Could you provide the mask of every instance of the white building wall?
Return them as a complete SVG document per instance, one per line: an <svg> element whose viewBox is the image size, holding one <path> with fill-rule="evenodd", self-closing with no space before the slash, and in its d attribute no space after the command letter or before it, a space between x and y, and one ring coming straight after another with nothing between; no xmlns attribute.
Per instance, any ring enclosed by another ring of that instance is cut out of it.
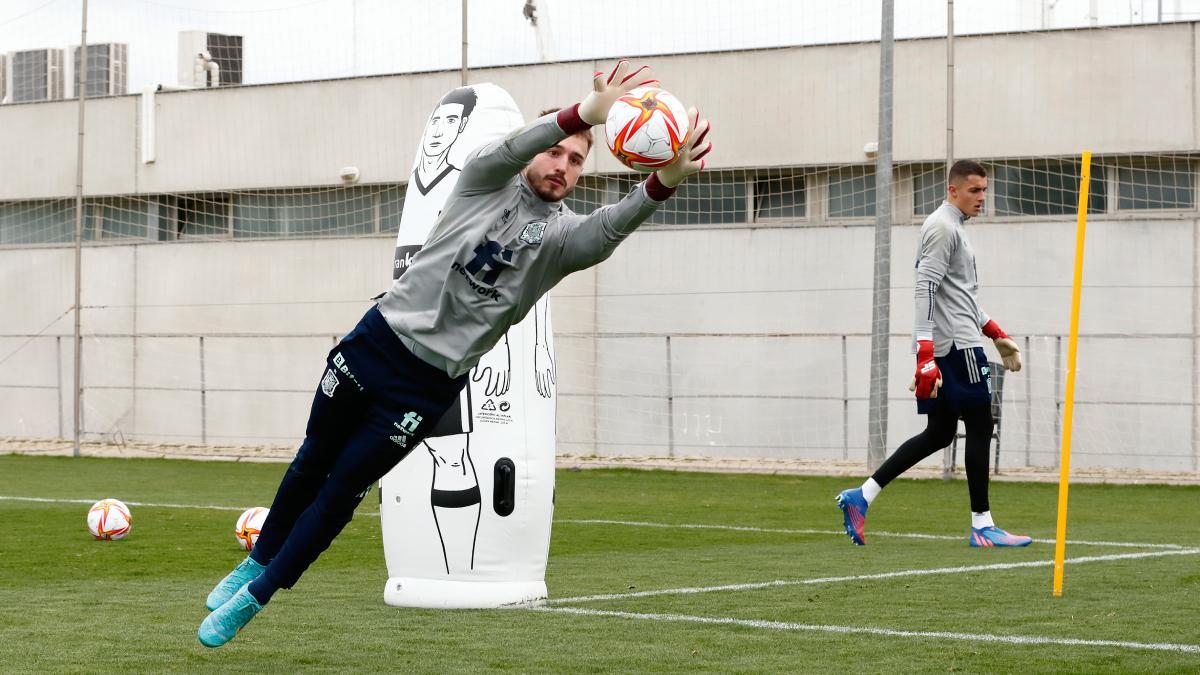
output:
<svg viewBox="0 0 1200 675"><path fill-rule="evenodd" d="M603 265L567 280L553 293L560 393L559 444L568 452L864 459L873 237L869 222L645 228ZM91 436L216 444L297 444L324 356L390 280L392 235L351 239L187 242L84 248L84 426ZM157 160L141 164L137 96L88 102L87 194L134 194L329 185L342 165L358 165L366 182L404 182L427 109L440 93L457 84L457 72L158 94ZM959 39L958 154L980 157L1070 155L1085 147L1108 154L1197 149L1194 25ZM1093 217L1090 226L1077 418L1077 465L1195 471L1198 454L1193 443L1197 222L1193 215L1159 218ZM833 165L863 161L862 144L875 138L878 46L855 44L652 59L663 80L694 97L720 133L714 167ZM1029 336L1026 371L1006 379L1002 465L1054 465L1075 228L1073 219L981 219L971 224L986 309L1017 337ZM0 436L53 437L70 433L72 250L65 247L0 248L0 358L14 353L0 368ZM74 185L74 103L0 106L0 144L21 161L0 163L0 200L70 196ZM897 45L896 160L940 160L944 150L944 43L918 39ZM918 229L907 220L893 230L890 448L920 428L905 386L911 374L912 259ZM587 62L474 72L509 89L526 112L577 99L594 66ZM1105 364L1136 353L1156 379L1113 382ZM591 169L612 172L614 161L597 151ZM1063 114L1088 99L1087 115Z"/></svg>
<svg viewBox="0 0 1200 675"><path fill-rule="evenodd" d="M138 154L139 95L98 99L87 102L85 190L89 195L146 194L338 184L337 170L349 164L360 167L363 183L405 182L425 118L438 96L459 83L459 72L437 72L405 75L160 93L155 96L156 161L143 165ZM1196 148L1194 23L1116 29L1060 31L956 38L956 149L959 156L988 157L1074 155L1083 149L1107 153L1184 150ZM752 51L666 56L648 59L668 87L701 109L719 131L720 149L710 157L712 168L824 165L864 162L863 144L877 139L878 44L864 43ZM75 101L0 106L0 145L22 161L0 163L0 200L74 196L77 105ZM945 44L941 39L903 40L896 46L895 161L940 160L945 156ZM576 101L587 92L591 73L611 64L585 62L473 70L472 82L492 81L508 89L526 114ZM592 153L590 170L612 172L620 168L607 153Z"/></svg>

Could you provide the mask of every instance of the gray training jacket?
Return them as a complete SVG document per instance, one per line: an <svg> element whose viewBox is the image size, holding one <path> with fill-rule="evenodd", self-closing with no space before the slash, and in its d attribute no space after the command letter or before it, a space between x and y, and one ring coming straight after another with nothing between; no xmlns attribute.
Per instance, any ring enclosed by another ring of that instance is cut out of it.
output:
<svg viewBox="0 0 1200 675"><path fill-rule="evenodd" d="M553 113L540 118L498 142L484 146L470 156L427 241L410 266L377 303L382 314L407 347L420 358L455 378L466 373L495 345L509 327L523 319L538 299L567 275L604 261L662 202L650 199L643 181L616 205L605 206L586 216L579 216L558 202L542 201L519 173L537 155L567 137Z"/></svg>
<svg viewBox="0 0 1200 675"><path fill-rule="evenodd" d="M963 226L966 217L959 209L946 201L926 219L921 229L916 265L915 310L913 349L915 354L918 340L933 340L935 356L945 356L953 346L963 349L983 346L981 328L990 319L977 302L978 281L974 253Z"/></svg>

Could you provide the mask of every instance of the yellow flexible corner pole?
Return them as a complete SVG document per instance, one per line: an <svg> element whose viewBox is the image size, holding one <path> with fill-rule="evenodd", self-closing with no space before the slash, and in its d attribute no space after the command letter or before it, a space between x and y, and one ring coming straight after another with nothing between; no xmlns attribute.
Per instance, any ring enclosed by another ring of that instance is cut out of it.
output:
<svg viewBox="0 0 1200 675"><path fill-rule="evenodd" d="M1081 183L1079 192L1075 254L1068 353L1067 373L1061 454L1056 537L1053 579L1053 597L1062 596L1065 551L1069 477L1077 355L1084 249L1090 180L1091 152L1086 150L1082 155Z"/></svg>

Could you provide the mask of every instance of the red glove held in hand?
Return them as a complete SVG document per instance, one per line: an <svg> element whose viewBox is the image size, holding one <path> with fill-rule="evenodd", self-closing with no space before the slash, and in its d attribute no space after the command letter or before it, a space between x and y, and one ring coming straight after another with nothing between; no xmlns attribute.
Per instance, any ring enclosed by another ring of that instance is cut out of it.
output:
<svg viewBox="0 0 1200 675"><path fill-rule="evenodd" d="M990 339L994 340L1002 338L1011 338L996 323L994 320L989 320L982 328L981 330L984 335Z"/></svg>
<svg viewBox="0 0 1200 675"><path fill-rule="evenodd" d="M914 387L917 398L922 399L936 398L937 394L942 382L941 373L934 356L934 343L930 340L919 340L918 344L916 372L914 378Z"/></svg>

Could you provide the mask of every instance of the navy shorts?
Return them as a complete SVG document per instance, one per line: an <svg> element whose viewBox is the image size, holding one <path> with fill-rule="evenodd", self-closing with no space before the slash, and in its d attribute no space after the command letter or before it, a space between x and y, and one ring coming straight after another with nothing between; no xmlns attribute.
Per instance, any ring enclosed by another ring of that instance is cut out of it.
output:
<svg viewBox="0 0 1200 675"><path fill-rule="evenodd" d="M947 355L934 358L941 373L943 382L937 397L923 400L917 398L918 414L927 414L943 411L959 415L964 410L983 405L990 405L992 397L990 367L985 351L981 346L960 350L953 345Z"/></svg>
<svg viewBox="0 0 1200 675"><path fill-rule="evenodd" d="M321 388L327 397L334 398L340 383L367 395L355 405L401 414L410 411L420 411L424 419L417 434L422 438L429 435L435 427L432 423L442 417L448 407L453 407L467 381L466 375L455 378L416 357L401 343L376 306L372 306L364 315L361 321L328 353L326 374ZM385 421L379 429L394 432L392 424Z"/></svg>

